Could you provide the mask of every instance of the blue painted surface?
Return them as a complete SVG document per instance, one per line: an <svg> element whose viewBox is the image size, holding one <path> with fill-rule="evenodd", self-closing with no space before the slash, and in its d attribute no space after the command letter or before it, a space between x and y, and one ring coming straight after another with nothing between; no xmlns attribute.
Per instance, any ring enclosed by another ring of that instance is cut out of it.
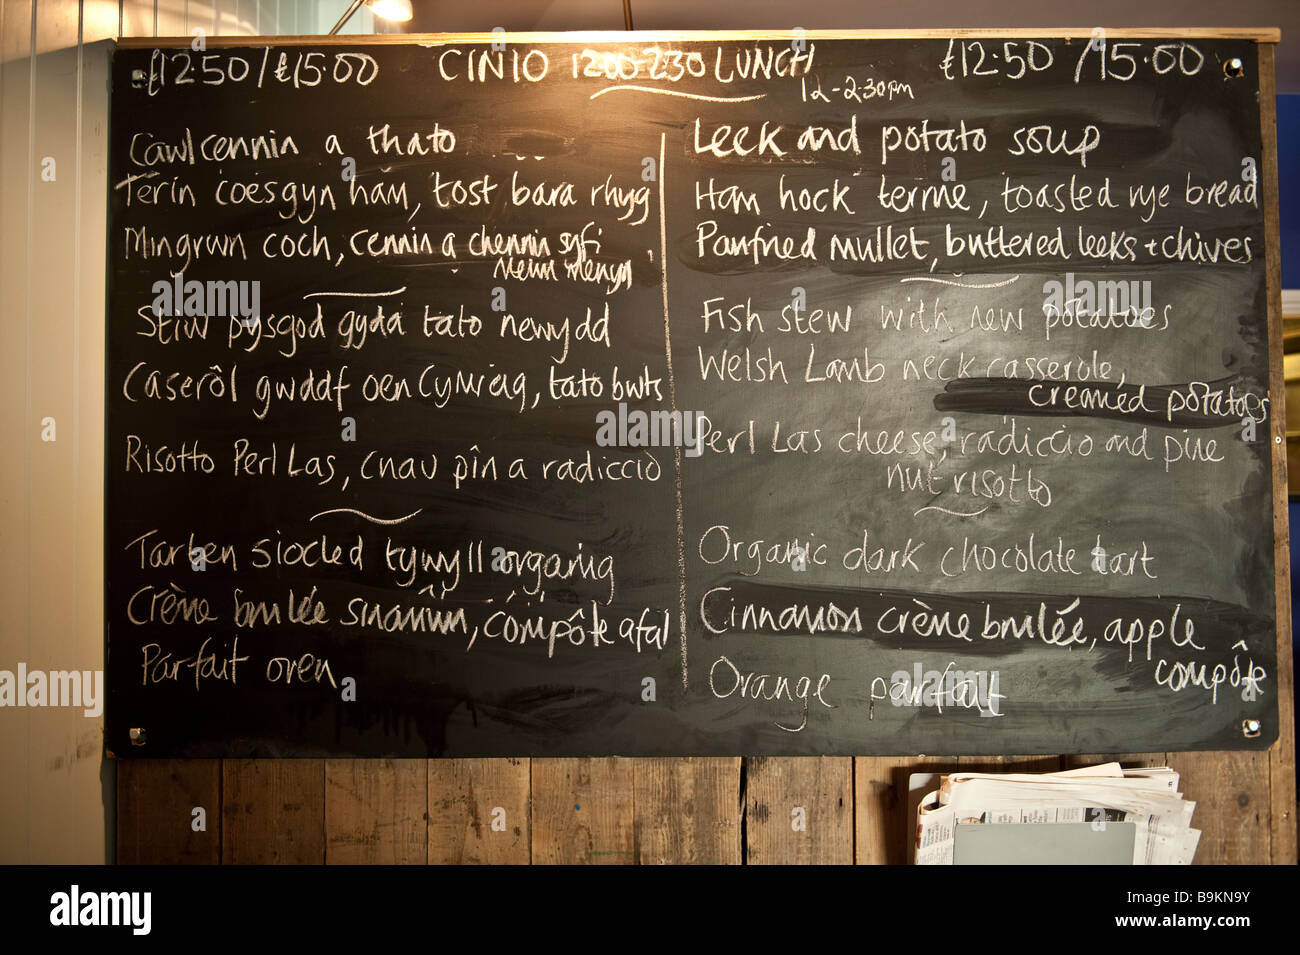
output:
<svg viewBox="0 0 1300 955"><path fill-rule="evenodd" d="M1282 286L1287 289L1300 289L1300 94L1277 96L1277 136L1279 183L1279 211L1281 236Z"/></svg>

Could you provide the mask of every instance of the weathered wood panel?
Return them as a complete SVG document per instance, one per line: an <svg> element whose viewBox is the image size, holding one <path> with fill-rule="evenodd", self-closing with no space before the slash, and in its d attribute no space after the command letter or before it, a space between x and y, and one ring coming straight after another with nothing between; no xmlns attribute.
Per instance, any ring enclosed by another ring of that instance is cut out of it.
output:
<svg viewBox="0 0 1300 955"><path fill-rule="evenodd" d="M427 761L411 759L385 760L331 759L325 761L324 772L325 860L327 864L425 864L427 857L428 834L427 815Z"/></svg>
<svg viewBox="0 0 1300 955"><path fill-rule="evenodd" d="M641 864L739 864L743 858L740 830L741 786L741 760L737 758L700 758L668 759L633 759L636 845L637 861Z"/></svg>
<svg viewBox="0 0 1300 955"><path fill-rule="evenodd" d="M853 834L853 759L849 757L758 757L746 759L746 860L748 864L852 864L854 857Z"/></svg>
<svg viewBox="0 0 1300 955"><path fill-rule="evenodd" d="M221 862L221 760L155 760L147 759L122 762L117 773L117 862L123 864L217 864Z"/></svg>
<svg viewBox="0 0 1300 955"><path fill-rule="evenodd" d="M452 759L427 761L429 818L427 856L431 864L528 864L531 860L530 761L526 759Z"/></svg>
<svg viewBox="0 0 1300 955"><path fill-rule="evenodd" d="M325 860L325 794L323 761L317 759L254 760L222 760L222 863L230 864L323 864Z"/></svg>
<svg viewBox="0 0 1300 955"><path fill-rule="evenodd" d="M633 771L632 760L609 758L532 759L532 795L533 817L532 859L535 864L627 864L635 861Z"/></svg>

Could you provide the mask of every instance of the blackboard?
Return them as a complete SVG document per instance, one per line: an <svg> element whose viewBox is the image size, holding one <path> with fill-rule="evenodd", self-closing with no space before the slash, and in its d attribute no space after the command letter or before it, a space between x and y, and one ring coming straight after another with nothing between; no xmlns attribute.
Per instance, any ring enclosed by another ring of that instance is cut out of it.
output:
<svg viewBox="0 0 1300 955"><path fill-rule="evenodd" d="M1249 39L1109 36L844 38L799 31L788 35L473 36L395 42L133 45L115 51L111 94L105 537L108 748L118 756L404 756L1010 753L1265 748L1277 735L1273 434L1257 54Z"/></svg>

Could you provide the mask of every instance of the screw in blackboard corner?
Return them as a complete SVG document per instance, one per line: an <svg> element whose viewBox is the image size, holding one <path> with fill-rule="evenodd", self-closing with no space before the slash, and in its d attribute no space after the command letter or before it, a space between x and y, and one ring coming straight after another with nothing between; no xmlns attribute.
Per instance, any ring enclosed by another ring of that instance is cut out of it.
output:
<svg viewBox="0 0 1300 955"><path fill-rule="evenodd" d="M1247 738L1255 738L1259 736L1262 730L1262 725L1260 721L1256 719L1246 719L1242 721L1242 728L1243 736Z"/></svg>
<svg viewBox="0 0 1300 955"><path fill-rule="evenodd" d="M137 89L144 88L146 79L146 73L142 70L137 69L132 71L131 76L131 83L132 87Z"/></svg>
<svg viewBox="0 0 1300 955"><path fill-rule="evenodd" d="M1233 79L1237 79L1243 77L1245 73L1243 61L1237 57L1228 58L1224 63L1223 70L1226 78Z"/></svg>
<svg viewBox="0 0 1300 955"><path fill-rule="evenodd" d="M1284 439L1280 436L1275 436L1275 440L1274 438L1276 444L1282 444L1283 440Z"/></svg>
<svg viewBox="0 0 1300 955"><path fill-rule="evenodd" d="M130 741L133 746L144 746L146 743L146 732L145 728L139 727L132 727L129 732Z"/></svg>

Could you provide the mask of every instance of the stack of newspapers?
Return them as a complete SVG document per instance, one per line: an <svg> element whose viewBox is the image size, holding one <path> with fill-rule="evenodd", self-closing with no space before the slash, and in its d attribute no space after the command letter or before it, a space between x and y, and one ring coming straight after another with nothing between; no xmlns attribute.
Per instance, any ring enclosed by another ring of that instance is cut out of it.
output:
<svg viewBox="0 0 1300 955"><path fill-rule="evenodd" d="M1060 772L1040 774L955 773L940 777L938 788L921 796L917 811L914 863L922 865L1044 863L1083 864L1188 865L1192 860L1201 832L1189 827L1195 804L1178 792L1179 775L1168 767L1122 768L1118 762Z"/></svg>

